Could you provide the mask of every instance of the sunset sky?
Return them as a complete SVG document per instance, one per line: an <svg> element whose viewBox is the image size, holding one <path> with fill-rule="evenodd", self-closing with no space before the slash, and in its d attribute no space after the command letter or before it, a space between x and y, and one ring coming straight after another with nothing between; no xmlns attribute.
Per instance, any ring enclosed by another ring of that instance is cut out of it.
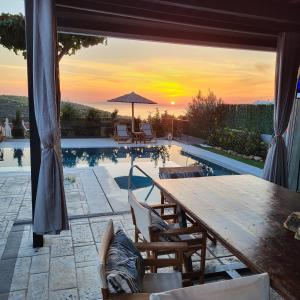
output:
<svg viewBox="0 0 300 300"><path fill-rule="evenodd" d="M213 91L227 103L252 103L257 100L273 100L274 80L275 53L191 46L111 38L108 37L107 46L101 45L79 51L75 56L63 57L60 66L62 99L109 109L105 100L134 91L157 102L164 107L170 106L170 110L185 107L199 89L206 93L209 88ZM27 95L26 70L26 63L22 56L17 56L12 52L0 47L0 94ZM23 11L23 2L19 0L10 1L0 0L0 12L8 12L15 13Z"/></svg>

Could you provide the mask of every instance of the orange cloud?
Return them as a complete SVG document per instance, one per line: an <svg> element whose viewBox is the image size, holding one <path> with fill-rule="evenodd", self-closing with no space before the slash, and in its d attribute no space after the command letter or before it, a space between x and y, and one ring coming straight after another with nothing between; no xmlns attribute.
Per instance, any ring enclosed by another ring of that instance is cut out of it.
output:
<svg viewBox="0 0 300 300"><path fill-rule="evenodd" d="M74 56L63 58L60 64L62 98L84 103L98 104L109 99L128 92L135 91L161 104L168 104L174 101L177 106L185 106L200 89L205 93L209 88L213 91L227 103L250 103L258 99L273 99L275 54L264 52L211 48L125 40L108 38L108 46L99 46L81 50ZM20 94L27 95L26 70L26 63L23 58L0 47L0 93Z"/></svg>

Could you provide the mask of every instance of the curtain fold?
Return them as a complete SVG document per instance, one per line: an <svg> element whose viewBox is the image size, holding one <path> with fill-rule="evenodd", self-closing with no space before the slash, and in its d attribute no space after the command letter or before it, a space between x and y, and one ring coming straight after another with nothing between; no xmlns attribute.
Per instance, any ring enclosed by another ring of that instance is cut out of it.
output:
<svg viewBox="0 0 300 300"><path fill-rule="evenodd" d="M274 126L274 137L269 148L263 173L263 178L287 188L288 184L287 148L283 136L288 126L289 121L293 105L295 94L295 90L297 78L297 74L300 60L300 35L295 33L282 33L278 38L275 84Z"/></svg>
<svg viewBox="0 0 300 300"><path fill-rule="evenodd" d="M300 192L300 99L295 100L289 125L288 134L288 168L289 172L288 181L288 186L291 190Z"/></svg>
<svg viewBox="0 0 300 300"><path fill-rule="evenodd" d="M66 204L63 181L63 173L61 159L60 134L60 94L57 51L57 36L55 10L55 0L33 0L33 91L36 121L41 142L41 162L38 182L36 202L34 216L33 231L38 234L43 234L47 233L58 234L61 230L65 230L69 229Z"/></svg>

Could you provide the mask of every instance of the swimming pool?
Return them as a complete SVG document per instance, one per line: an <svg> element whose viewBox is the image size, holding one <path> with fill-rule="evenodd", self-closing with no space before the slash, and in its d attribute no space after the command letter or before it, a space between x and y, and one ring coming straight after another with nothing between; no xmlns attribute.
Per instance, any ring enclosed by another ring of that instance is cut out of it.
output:
<svg viewBox="0 0 300 300"><path fill-rule="evenodd" d="M206 175L212 175L216 176L221 175L230 175L237 174L232 171L187 153L183 151L181 147L173 145L163 145L159 146L135 147L96 148L62 148L62 161L64 168L81 168L103 166L111 164L114 165L118 165L123 168L125 167L129 170L131 164L137 164L145 162L150 163L151 167L155 169L162 166L173 165L185 166L195 164L202 164L207 166L208 173ZM13 171L30 170L30 149L28 148L19 149L7 148L0 148L0 171Z"/></svg>

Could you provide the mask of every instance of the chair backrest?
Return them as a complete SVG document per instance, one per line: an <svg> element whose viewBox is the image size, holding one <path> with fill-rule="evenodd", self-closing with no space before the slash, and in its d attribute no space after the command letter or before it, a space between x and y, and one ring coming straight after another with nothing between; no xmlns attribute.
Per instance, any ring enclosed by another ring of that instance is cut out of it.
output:
<svg viewBox="0 0 300 300"><path fill-rule="evenodd" d="M149 123L140 123L140 130L143 131L146 136L152 136L153 134L152 125Z"/></svg>
<svg viewBox="0 0 300 300"><path fill-rule="evenodd" d="M140 204L133 193L129 189L128 194L128 200L133 212L135 221L135 225L140 232L146 240L146 241L151 242L149 228L151 225L151 211L147 208Z"/></svg>
<svg viewBox="0 0 300 300"><path fill-rule="evenodd" d="M270 288L269 277L267 273L263 273L265 274L260 274L246 277L229 280L210 283L178 289L173 290L165 292L152 294L150 297L150 300L171 300L175 299L180 300L216 300L220 299L225 300L251 300L256 299L265 300L269 300L270 296Z"/></svg>
<svg viewBox="0 0 300 300"><path fill-rule="evenodd" d="M99 265L100 285L101 289L107 289L108 287L106 276L105 268L106 264L106 256L112 239L114 235L114 230L113 221L109 220L103 236L102 235L101 242L99 252Z"/></svg>
<svg viewBox="0 0 300 300"><path fill-rule="evenodd" d="M118 136L123 137L128 137L129 135L127 129L127 125L122 124L118 124L117 126L116 124L116 132Z"/></svg>
<svg viewBox="0 0 300 300"><path fill-rule="evenodd" d="M200 166L190 166L188 167L163 167L159 168L159 177L162 179L181 178L196 177L201 177L205 174Z"/></svg>

